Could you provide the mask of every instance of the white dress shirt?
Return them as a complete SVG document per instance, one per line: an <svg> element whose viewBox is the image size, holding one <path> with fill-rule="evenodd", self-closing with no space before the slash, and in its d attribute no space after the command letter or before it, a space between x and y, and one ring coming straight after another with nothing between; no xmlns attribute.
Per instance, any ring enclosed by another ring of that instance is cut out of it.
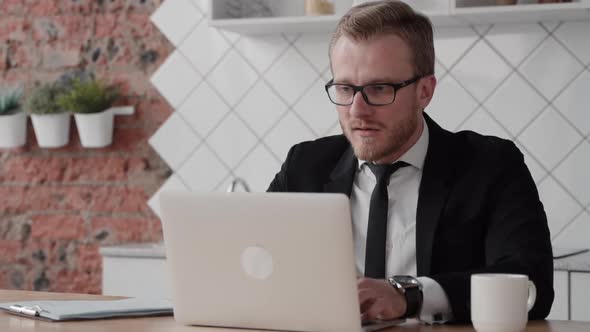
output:
<svg viewBox="0 0 590 332"><path fill-rule="evenodd" d="M416 276L417 272L416 257L416 220L419 188L422 176L422 172L429 142L429 131L426 123L423 119L423 131L417 142L405 153L398 160L406 162L410 165L399 169L391 177L388 186L388 218L386 250L386 276L409 275ZM351 197L351 207L356 265L358 275L364 275L365 255L370 198L377 180L365 161L359 160L358 169L355 176ZM418 277L423 286L424 299L420 316L421 320L429 323L449 321L452 317L452 312L448 298L441 286L431 278L425 277Z"/></svg>

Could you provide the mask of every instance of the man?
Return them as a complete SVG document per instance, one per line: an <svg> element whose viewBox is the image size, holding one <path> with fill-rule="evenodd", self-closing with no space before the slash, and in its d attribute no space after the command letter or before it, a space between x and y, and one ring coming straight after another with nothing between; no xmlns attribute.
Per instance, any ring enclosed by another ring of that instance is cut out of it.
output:
<svg viewBox="0 0 590 332"><path fill-rule="evenodd" d="M345 193L350 197L357 269L364 277L358 281L362 318L366 320L417 317L427 322L470 321L470 276L474 273L510 273L527 274L539 291L536 303L529 315L530 319L542 319L549 313L553 299L553 273L552 252L546 217L534 183L519 150L512 142L467 131L452 133L441 128L424 113L434 93L436 82L434 75L434 51L431 22L424 16L416 13L406 4L396 1L377 1L352 8L339 22L330 44L330 56L333 79L325 86L329 98L335 104L343 134L294 145L268 191Z"/></svg>

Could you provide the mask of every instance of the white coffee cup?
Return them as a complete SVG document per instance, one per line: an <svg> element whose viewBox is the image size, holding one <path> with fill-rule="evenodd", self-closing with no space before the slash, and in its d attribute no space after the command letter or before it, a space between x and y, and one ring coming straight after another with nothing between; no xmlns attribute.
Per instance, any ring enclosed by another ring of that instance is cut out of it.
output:
<svg viewBox="0 0 590 332"><path fill-rule="evenodd" d="M479 332L518 332L525 329L528 318L528 312L534 305L536 298L536 288L533 282L529 280L526 275L512 274L475 274L471 276L471 318L475 329Z"/></svg>

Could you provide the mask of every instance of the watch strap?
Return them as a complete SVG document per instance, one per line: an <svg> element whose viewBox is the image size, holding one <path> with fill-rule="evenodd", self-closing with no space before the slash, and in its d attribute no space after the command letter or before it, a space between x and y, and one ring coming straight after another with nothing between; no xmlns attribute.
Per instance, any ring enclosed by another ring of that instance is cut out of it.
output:
<svg viewBox="0 0 590 332"><path fill-rule="evenodd" d="M406 300L406 311L402 318L411 318L418 317L420 313L422 306L423 302L423 298L422 285L417 278L411 276L405 275L400 276L393 276L388 278L389 283L403 295Z"/></svg>
<svg viewBox="0 0 590 332"><path fill-rule="evenodd" d="M404 294L406 301L406 312L404 315L405 318L409 318L418 317L420 309L422 305L423 297L422 289L421 291L418 287L405 288Z"/></svg>

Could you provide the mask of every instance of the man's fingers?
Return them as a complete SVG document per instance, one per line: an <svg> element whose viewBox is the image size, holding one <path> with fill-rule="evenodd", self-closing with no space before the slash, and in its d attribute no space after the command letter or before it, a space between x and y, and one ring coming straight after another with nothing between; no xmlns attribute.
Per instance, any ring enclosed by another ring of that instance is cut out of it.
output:
<svg viewBox="0 0 590 332"><path fill-rule="evenodd" d="M361 278L357 280L360 309L362 314L361 318L364 320L386 320L395 319L403 315L398 293L385 281L376 279L366 278Z"/></svg>
<svg viewBox="0 0 590 332"><path fill-rule="evenodd" d="M375 284L376 279L366 278L362 277L364 278L361 278L357 279L357 286L359 289L370 288Z"/></svg>
<svg viewBox="0 0 590 332"><path fill-rule="evenodd" d="M374 301L376 297L377 294L376 293L373 289L359 289L358 293L359 301L359 302L361 305L369 301Z"/></svg>
<svg viewBox="0 0 590 332"><path fill-rule="evenodd" d="M374 287L376 279L365 278L361 278L357 280L358 293L359 301L361 307L368 305L372 304L379 295L377 289ZM364 310L360 311L363 312Z"/></svg>
<svg viewBox="0 0 590 332"><path fill-rule="evenodd" d="M374 303L374 301L366 301L366 302L360 305L360 312L363 313L367 311Z"/></svg>
<svg viewBox="0 0 590 332"><path fill-rule="evenodd" d="M381 318L379 319L388 320L399 318L395 316L395 315L393 307L391 304L385 306L381 313Z"/></svg>
<svg viewBox="0 0 590 332"><path fill-rule="evenodd" d="M361 320L388 320L397 318L394 313L392 305L382 298L380 298L375 301L367 308L362 313Z"/></svg>
<svg viewBox="0 0 590 332"><path fill-rule="evenodd" d="M376 320L387 319L383 317L386 307L385 309L385 304L383 300L381 299L377 299L363 314L365 320Z"/></svg>
<svg viewBox="0 0 590 332"><path fill-rule="evenodd" d="M360 309L361 313L363 313L371 307L375 301L375 293L373 290L369 289L360 289L358 295L359 293L359 299Z"/></svg>

